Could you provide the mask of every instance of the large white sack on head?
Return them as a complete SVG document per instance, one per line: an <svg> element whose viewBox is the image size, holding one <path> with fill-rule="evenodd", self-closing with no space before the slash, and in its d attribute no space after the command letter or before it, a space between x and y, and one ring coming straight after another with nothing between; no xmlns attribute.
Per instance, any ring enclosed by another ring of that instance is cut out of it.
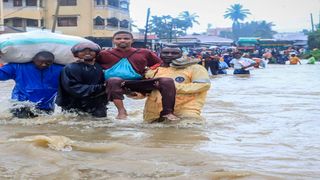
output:
<svg viewBox="0 0 320 180"><path fill-rule="evenodd" d="M0 35L0 48L1 54L0 58L2 62L7 63L11 62L20 63L30 62L32 58L40 51L49 51L55 55L55 63L62 64L67 64L76 61L70 49L76 44L82 42L92 42L84 38L79 37L75 36L65 35L43 31L33 31L31 32L6 34Z"/></svg>

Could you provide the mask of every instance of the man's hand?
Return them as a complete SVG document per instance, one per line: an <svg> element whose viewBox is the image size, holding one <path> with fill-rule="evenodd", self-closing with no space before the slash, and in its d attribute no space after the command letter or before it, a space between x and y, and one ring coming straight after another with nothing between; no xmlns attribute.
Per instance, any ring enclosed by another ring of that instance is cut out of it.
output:
<svg viewBox="0 0 320 180"><path fill-rule="evenodd" d="M159 81L155 81L154 85L158 90L160 88L160 84Z"/></svg>
<svg viewBox="0 0 320 180"><path fill-rule="evenodd" d="M125 95L128 97L134 99L141 99L145 98L145 95L141 94L143 93L135 92L130 92L130 93Z"/></svg>

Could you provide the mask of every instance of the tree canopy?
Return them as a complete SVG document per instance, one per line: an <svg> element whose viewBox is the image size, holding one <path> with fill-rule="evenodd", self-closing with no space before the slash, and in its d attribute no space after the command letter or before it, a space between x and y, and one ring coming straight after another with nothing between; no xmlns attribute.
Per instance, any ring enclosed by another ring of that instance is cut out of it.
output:
<svg viewBox="0 0 320 180"><path fill-rule="evenodd" d="M224 18L228 18L232 20L235 23L239 23L239 20L244 20L247 16L251 14L248 9L243 9L243 6L240 4L233 4L235 5L231 5L228 9L227 7L227 11L225 11Z"/></svg>
<svg viewBox="0 0 320 180"><path fill-rule="evenodd" d="M150 32L155 33L159 38L164 39L168 39L169 41L173 38L175 38L179 36L186 35L186 32L188 29L193 27L194 23L198 24L200 23L196 20L199 16L195 13L191 14L187 11L184 11L180 13L178 17L173 17L169 15L159 16L152 16L149 25Z"/></svg>
<svg viewBox="0 0 320 180"><path fill-rule="evenodd" d="M240 22L238 21L243 21L247 16L251 14L249 10L247 9L243 9L243 6L240 4L233 4L235 5L231 5L225 12L224 17L226 20L227 18L232 20L233 21L232 26L233 35L234 35L233 39L236 40L237 40L239 36L238 33L240 26Z"/></svg>
<svg viewBox="0 0 320 180"><path fill-rule="evenodd" d="M310 49L314 49L315 48L320 49L320 28L318 29L316 29L318 30L314 32L310 32L308 35L308 45Z"/></svg>

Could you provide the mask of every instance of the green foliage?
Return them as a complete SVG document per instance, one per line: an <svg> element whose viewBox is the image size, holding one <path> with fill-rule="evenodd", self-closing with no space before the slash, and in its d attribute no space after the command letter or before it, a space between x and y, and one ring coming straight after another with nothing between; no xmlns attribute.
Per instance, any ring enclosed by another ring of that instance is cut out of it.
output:
<svg viewBox="0 0 320 180"><path fill-rule="evenodd" d="M228 9L227 7L227 11L225 11L224 18L228 18L232 20L235 24L240 22L238 21L240 20L244 20L247 16L251 14L248 9L243 9L243 6L240 4L233 4L235 5L231 5Z"/></svg>
<svg viewBox="0 0 320 180"><path fill-rule="evenodd" d="M271 23L269 23L265 21L252 21L252 22L240 24L240 28L238 29L238 33L239 37L258 37L266 39L271 39L276 32L272 30L272 26L274 26L274 24L270 22Z"/></svg>
<svg viewBox="0 0 320 180"><path fill-rule="evenodd" d="M314 58L315 56L316 61L320 61L320 49L317 49L309 51L301 56L302 59L307 59L313 56Z"/></svg>
<svg viewBox="0 0 320 180"><path fill-rule="evenodd" d="M320 50L318 49L311 51L311 55L316 58L317 61L320 61Z"/></svg>
<svg viewBox="0 0 320 180"><path fill-rule="evenodd" d="M166 39L170 40L179 36L186 35L186 33L187 29L192 28L194 23L198 24L200 23L196 20L199 16L195 14L196 13L191 14L187 11L182 11L184 12L180 13L179 17L175 18L168 15L162 16L152 16L149 25L150 32L154 33L161 39Z"/></svg>
<svg viewBox="0 0 320 180"><path fill-rule="evenodd" d="M320 49L320 29L317 30L317 31L309 33L308 36L308 45L310 49L312 49L316 48Z"/></svg>
<svg viewBox="0 0 320 180"><path fill-rule="evenodd" d="M272 30L273 23L269 23L265 21L251 21L253 22L241 23L240 23L238 28L237 29L237 37L256 37L266 39L271 39L276 32ZM230 38L236 37L235 36L235 31L231 32L222 31L220 34L221 37Z"/></svg>

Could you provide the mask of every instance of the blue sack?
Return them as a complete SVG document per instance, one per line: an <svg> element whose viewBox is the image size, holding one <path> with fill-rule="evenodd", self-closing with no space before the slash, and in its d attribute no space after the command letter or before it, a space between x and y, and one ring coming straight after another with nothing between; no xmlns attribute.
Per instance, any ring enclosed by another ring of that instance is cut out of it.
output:
<svg viewBox="0 0 320 180"><path fill-rule="evenodd" d="M114 65L109 69L105 70L104 75L104 76L106 80L113 77L118 77L125 80L138 80L142 79L142 76L135 71L130 63L127 58L122 58L121 60Z"/></svg>

